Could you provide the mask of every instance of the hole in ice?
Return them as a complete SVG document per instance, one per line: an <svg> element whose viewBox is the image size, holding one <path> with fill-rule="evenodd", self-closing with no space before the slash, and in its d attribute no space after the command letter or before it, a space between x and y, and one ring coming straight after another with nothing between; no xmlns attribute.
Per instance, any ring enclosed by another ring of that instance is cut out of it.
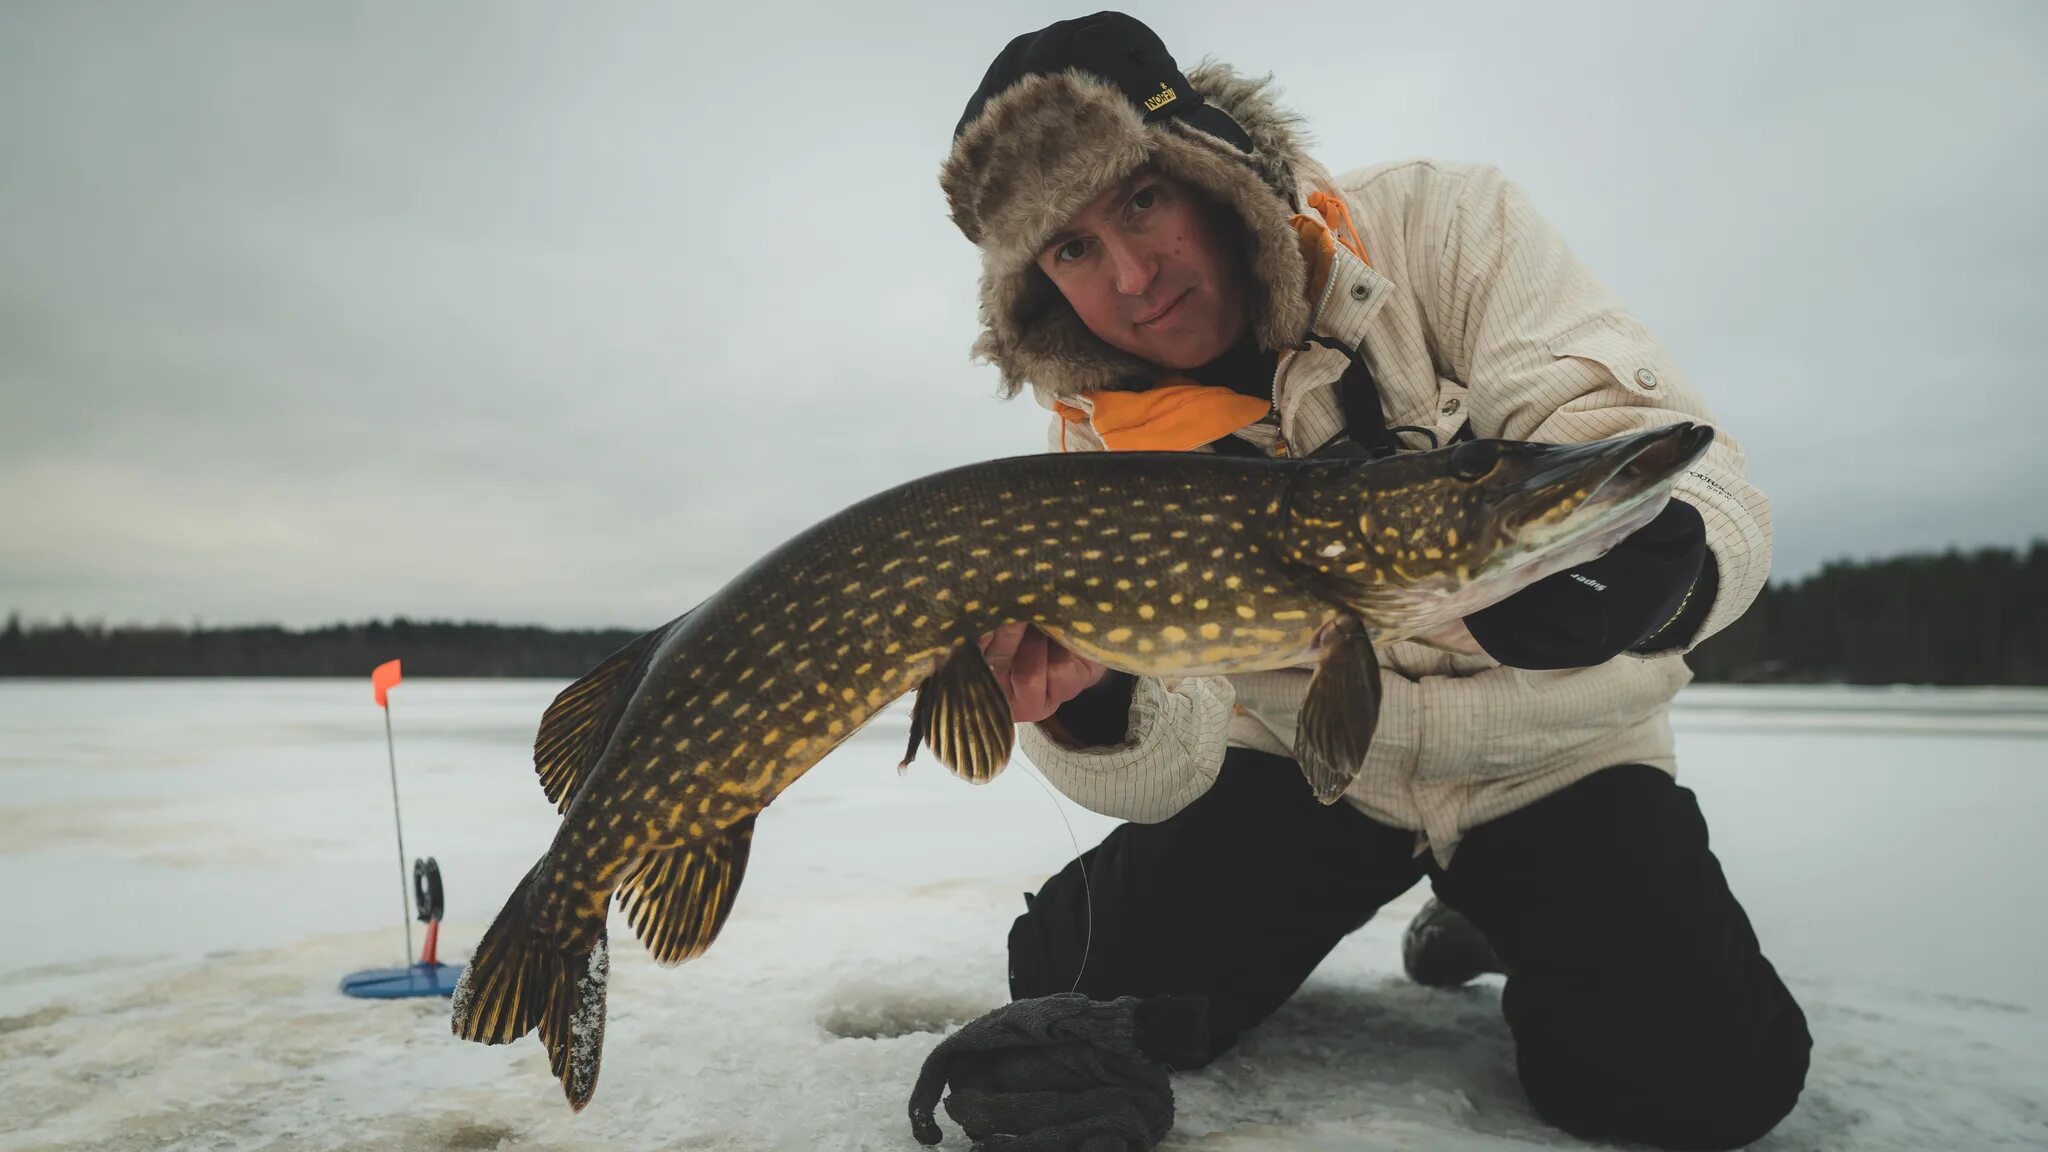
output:
<svg viewBox="0 0 2048 1152"><path fill-rule="evenodd" d="M995 1006L979 996L959 991L904 988L865 984L840 986L827 1000L818 1015L818 1025L831 1035L842 1038L885 1039L921 1033L942 1033L981 1015Z"/></svg>

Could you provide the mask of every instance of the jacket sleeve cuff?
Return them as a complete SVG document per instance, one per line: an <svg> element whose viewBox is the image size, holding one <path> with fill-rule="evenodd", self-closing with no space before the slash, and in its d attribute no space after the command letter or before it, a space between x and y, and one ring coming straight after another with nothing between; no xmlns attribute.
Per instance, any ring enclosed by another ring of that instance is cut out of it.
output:
<svg viewBox="0 0 2048 1152"><path fill-rule="evenodd" d="M1154 823L1172 816L1208 790L1219 772L1227 745L1235 692L1226 678L1202 677L1169 681L1151 677L1133 677L1124 739L1108 746L1079 747L1062 740L1059 726L1048 723L1019 725L1019 748L1062 793L1093 812L1138 823Z"/></svg>
<svg viewBox="0 0 2048 1152"><path fill-rule="evenodd" d="M1595 560L1541 580L1494 605L1466 617L1466 625L1483 650L1506 666L1536 670L1595 666L1634 649L1679 625L1706 563L1707 546L1701 513L1683 500L1672 499L1655 519Z"/></svg>

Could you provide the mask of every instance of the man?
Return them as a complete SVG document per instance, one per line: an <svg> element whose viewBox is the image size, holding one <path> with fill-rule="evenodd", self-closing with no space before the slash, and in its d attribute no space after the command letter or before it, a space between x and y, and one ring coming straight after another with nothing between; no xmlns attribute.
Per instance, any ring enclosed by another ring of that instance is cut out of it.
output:
<svg viewBox="0 0 2048 1152"><path fill-rule="evenodd" d="M1019 624L984 640L1033 762L1076 802L1128 821L1030 897L1009 938L1013 1004L949 1037L929 1061L912 1106L920 1139L937 1140L929 1110L950 1078L949 1110L974 1138L1029 1133L1033 1147L1152 1147L1172 1122L1164 1068L1206 1063L1284 1002L1339 940L1425 876L1436 891L1404 948L1412 977L1446 987L1498 970L1522 1084L1540 1116L1570 1133L1681 1148L1732 1148L1761 1136L1790 1111L1804 1083L1810 1042L1803 1014L1768 962L1714 859L1694 795L1677 785L1667 703L1690 676L1679 654L1738 617L1760 590L1769 564L1769 503L1744 480L1741 451L1722 433L1657 520L1598 560L1526 587L1424 641L1384 646L1382 713L1366 764L1341 804L1318 805L1288 762L1308 669L1174 681L1107 672ZM1502 175L1482 166L1424 161L1384 165L1335 179L1306 155L1264 85L1212 64L1184 76L1149 28L1105 12L1016 38L968 103L940 178L955 221L982 253L980 354L1051 410L1054 450L1201 450L1273 455L1393 452L1475 436L1573 443L1709 416L1690 382Z"/></svg>

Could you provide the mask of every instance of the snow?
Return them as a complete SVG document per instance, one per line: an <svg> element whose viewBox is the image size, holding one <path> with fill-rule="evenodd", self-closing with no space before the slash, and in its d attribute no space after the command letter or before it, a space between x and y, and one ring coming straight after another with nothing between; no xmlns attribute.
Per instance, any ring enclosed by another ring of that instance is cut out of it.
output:
<svg viewBox="0 0 2048 1152"><path fill-rule="evenodd" d="M925 757L897 777L908 709L891 709L762 815L736 910L710 953L677 969L659 969L614 921L603 1075L588 1109L571 1114L536 1038L490 1048L451 1037L445 1001L358 1002L335 991L343 972L402 960L382 727L365 681L57 682L0 684L0 1149L914 1149L904 1106L920 1060L942 1034L1004 999L1004 937L1026 891L1073 854L1068 826L1026 770L972 788ZM1771 955L1805 1005L1817 1038L1815 1070L1799 1107L1761 1149L2048 1148L2048 994L2038 978L2048 941L2040 884L2048 875L2048 692L1700 686L1675 711L1685 782L1700 792L1722 860ZM1180 1117L1167 1149L1528 1149L1578 1146L1534 1118L1519 1090L1494 980L1449 994L1416 988L1399 976L1398 935L1427 893L1418 887L1342 944L1291 1003L1211 1068L1176 1078ZM460 959L546 844L555 817L530 769L532 733L553 682L408 682L392 696L409 852L437 856L449 887L443 958ZM1060 802L1080 844L1093 843L1113 822ZM951 1150L967 1143L942 1115Z"/></svg>

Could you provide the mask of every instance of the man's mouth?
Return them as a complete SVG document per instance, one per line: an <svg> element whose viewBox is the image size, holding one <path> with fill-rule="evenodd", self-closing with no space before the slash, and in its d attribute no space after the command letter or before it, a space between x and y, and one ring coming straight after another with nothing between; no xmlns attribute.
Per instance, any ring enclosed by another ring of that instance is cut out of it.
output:
<svg viewBox="0 0 2048 1152"><path fill-rule="evenodd" d="M1188 289L1175 296L1172 301L1156 312L1135 322L1135 325L1141 327L1154 325L1171 315L1193 290Z"/></svg>

